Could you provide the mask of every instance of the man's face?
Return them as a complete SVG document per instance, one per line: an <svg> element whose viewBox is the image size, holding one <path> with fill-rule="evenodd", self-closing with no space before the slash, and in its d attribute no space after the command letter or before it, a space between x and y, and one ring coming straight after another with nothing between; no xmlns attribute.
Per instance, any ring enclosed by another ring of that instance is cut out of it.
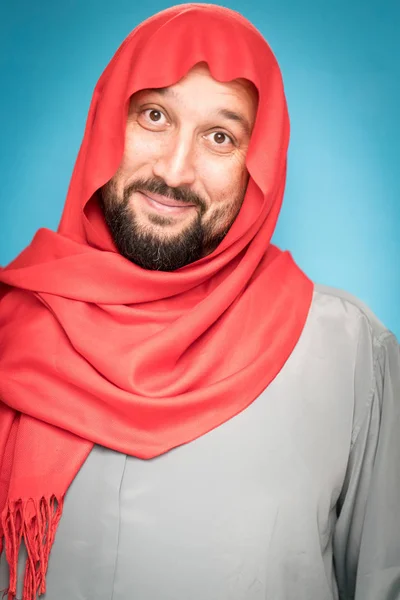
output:
<svg viewBox="0 0 400 600"><path fill-rule="evenodd" d="M123 158L115 175L101 190L100 199L107 223L120 253L143 268L172 271L211 253L223 239L236 217L243 201L249 176L244 164L257 109L257 94L253 85L245 80L222 83L213 79L205 62L193 67L185 77L173 86L161 89L142 90L132 95L127 123Z"/></svg>

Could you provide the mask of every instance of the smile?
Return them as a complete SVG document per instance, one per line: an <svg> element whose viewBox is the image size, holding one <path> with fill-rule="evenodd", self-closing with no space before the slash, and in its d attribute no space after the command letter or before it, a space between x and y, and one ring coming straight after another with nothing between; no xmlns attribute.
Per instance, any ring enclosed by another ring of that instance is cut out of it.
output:
<svg viewBox="0 0 400 600"><path fill-rule="evenodd" d="M145 192L138 192L147 205L149 207L159 212L164 214L173 215L184 214L189 210L196 207L192 204L189 204L173 199L161 195Z"/></svg>

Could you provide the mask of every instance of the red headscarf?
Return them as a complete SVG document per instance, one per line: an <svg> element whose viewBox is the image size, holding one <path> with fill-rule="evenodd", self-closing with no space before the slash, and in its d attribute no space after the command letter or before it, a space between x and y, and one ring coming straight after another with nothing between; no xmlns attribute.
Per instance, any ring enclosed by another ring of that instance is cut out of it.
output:
<svg viewBox="0 0 400 600"><path fill-rule="evenodd" d="M270 243L281 206L285 182L289 121L280 70L271 50L259 32L238 13L215 5L187 4L166 9L141 24L126 38L105 70L95 89L84 134L58 232L40 229L29 246L0 273L3 284L0 311L0 506L5 550L10 569L9 598L15 598L17 559L22 537L28 550L23 599L32 600L45 590L45 575L49 556L66 491L95 443L143 459L155 457L174 447L192 441L236 415L256 399L281 370L300 337L310 306L314 285L295 264L289 253L281 251ZM246 160L250 178L242 209L224 241L212 254L175 272L145 271L120 255L113 243L96 198L96 191L113 176L122 158L129 97L140 89L170 86L178 81L199 61L206 61L214 78L222 82L244 77L255 84L259 95L258 112Z"/></svg>

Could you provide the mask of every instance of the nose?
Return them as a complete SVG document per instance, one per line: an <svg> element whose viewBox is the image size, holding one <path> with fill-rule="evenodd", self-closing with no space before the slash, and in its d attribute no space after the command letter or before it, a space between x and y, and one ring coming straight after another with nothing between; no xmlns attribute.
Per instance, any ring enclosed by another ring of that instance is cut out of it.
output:
<svg viewBox="0 0 400 600"><path fill-rule="evenodd" d="M190 185L194 183L195 179L194 154L193 141L189 134L184 135L182 131L170 138L167 143L161 147L160 152L153 166L153 174L163 179L169 187L178 187L184 185Z"/></svg>

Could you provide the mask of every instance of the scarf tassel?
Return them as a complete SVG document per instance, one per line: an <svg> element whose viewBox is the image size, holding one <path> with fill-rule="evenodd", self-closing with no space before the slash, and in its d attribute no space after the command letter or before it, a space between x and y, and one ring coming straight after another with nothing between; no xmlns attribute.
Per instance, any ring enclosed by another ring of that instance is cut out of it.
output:
<svg viewBox="0 0 400 600"><path fill-rule="evenodd" d="M16 600L17 582L18 558L22 539L26 547L27 557L25 568L22 600L34 600L46 591L46 575L50 552L62 511L63 499L53 495L49 498L42 497L38 502L36 499L8 501L2 516L2 525L5 544L5 553L9 568L9 586L4 595L8 594L8 600Z"/></svg>

